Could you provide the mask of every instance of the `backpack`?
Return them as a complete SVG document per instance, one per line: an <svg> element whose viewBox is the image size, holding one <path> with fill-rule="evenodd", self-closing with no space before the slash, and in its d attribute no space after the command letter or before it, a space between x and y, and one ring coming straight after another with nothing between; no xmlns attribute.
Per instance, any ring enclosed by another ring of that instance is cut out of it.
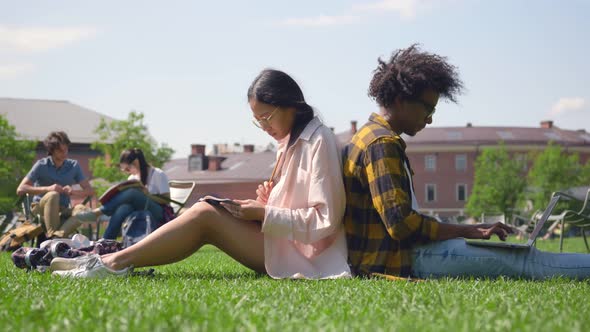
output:
<svg viewBox="0 0 590 332"><path fill-rule="evenodd" d="M43 229L41 225L37 224L33 224L27 220L21 225L5 233L0 240L0 251L12 251L17 249L21 247L23 243L31 240L43 233Z"/></svg>
<svg viewBox="0 0 590 332"><path fill-rule="evenodd" d="M148 210L133 211L123 222L122 231L123 244L124 248L126 248L140 241L158 227L152 215Z"/></svg>

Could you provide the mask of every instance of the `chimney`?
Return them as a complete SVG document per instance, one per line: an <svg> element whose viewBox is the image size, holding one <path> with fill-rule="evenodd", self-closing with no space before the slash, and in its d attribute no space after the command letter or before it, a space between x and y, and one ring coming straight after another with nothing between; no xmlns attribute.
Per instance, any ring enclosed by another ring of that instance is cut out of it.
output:
<svg viewBox="0 0 590 332"><path fill-rule="evenodd" d="M244 144L243 147L243 152L246 153L253 153L254 151L254 145L252 144Z"/></svg>
<svg viewBox="0 0 590 332"><path fill-rule="evenodd" d="M540 126L545 129L549 129L553 128L553 121L547 120L545 121L541 121Z"/></svg>
<svg viewBox="0 0 590 332"><path fill-rule="evenodd" d="M208 170L211 171L217 171L221 170L221 164L226 158L227 157L217 156L210 156L206 159L208 159Z"/></svg>
<svg viewBox="0 0 590 332"><path fill-rule="evenodd" d="M329 127L329 128L333 133L335 129L334 127Z"/></svg>
<svg viewBox="0 0 590 332"><path fill-rule="evenodd" d="M469 121L466 125L467 128L471 128L472 127L472 123L470 122Z"/></svg>
<svg viewBox="0 0 590 332"><path fill-rule="evenodd" d="M355 134L357 131L357 121L351 121L351 131L350 129L351 134Z"/></svg>
<svg viewBox="0 0 590 332"><path fill-rule="evenodd" d="M205 145L197 144L191 144L191 155L205 155Z"/></svg>
<svg viewBox="0 0 590 332"><path fill-rule="evenodd" d="M205 155L205 145L197 144L191 144L191 153L188 157L188 172L197 171L201 171L207 169L207 159Z"/></svg>

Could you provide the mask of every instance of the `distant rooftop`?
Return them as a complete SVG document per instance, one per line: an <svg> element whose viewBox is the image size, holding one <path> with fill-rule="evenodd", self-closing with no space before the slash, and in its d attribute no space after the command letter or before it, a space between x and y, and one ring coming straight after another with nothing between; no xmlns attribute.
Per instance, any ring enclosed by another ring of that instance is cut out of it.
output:
<svg viewBox="0 0 590 332"><path fill-rule="evenodd" d="M569 130L561 129L553 125L553 121L542 121L540 127L500 127L474 126L470 123L463 127L434 127L428 126L413 137L403 136L404 140L410 145L417 144L495 144L499 141L503 141L507 144L546 144L550 141L566 146L590 146L590 134L583 130ZM338 139L341 144L346 144L351 138L357 126L355 121L351 125L351 129L337 134Z"/></svg>
<svg viewBox="0 0 590 332"><path fill-rule="evenodd" d="M248 153L233 153L214 156L225 158L221 163L221 168L215 171L207 170L189 170L189 158L184 158L171 160L164 166L163 170L170 179L177 180L195 180L201 183L245 182L268 180L275 164L276 152L250 152Z"/></svg>
<svg viewBox="0 0 590 332"><path fill-rule="evenodd" d="M33 140L41 141L52 131L62 130L66 132L73 143L89 144L98 140L98 136L94 132L102 117L111 122L112 118L94 111L66 101L58 100L23 99L13 98L0 98L0 113L6 117L9 123L15 127L18 133L28 139Z"/></svg>

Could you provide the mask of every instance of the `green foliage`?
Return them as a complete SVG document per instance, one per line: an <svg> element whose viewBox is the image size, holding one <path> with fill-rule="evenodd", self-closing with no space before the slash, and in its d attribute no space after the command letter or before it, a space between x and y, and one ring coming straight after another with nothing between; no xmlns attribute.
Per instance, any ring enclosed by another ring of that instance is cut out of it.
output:
<svg viewBox="0 0 590 332"><path fill-rule="evenodd" d="M565 152L561 146L554 144L550 142L544 151L536 156L532 167L528 175L528 181L532 191L530 197L536 209L545 207L549 201L552 192L563 190L580 185L588 185L587 182L584 184L584 178L588 173L588 164L584 168L579 161L579 157L577 153L570 154Z"/></svg>
<svg viewBox="0 0 590 332"><path fill-rule="evenodd" d="M580 182L580 186L590 186L590 158L582 168L580 175L579 182Z"/></svg>
<svg viewBox="0 0 590 332"><path fill-rule="evenodd" d="M525 161L517 158L512 159L502 141L497 148L489 148L483 149L482 153L477 157L475 164L475 172L473 189L466 205L466 209L469 214L476 217L484 213L503 213L509 219L517 205L521 194L524 190L526 186L526 181L524 175L524 165Z"/></svg>
<svg viewBox="0 0 590 332"><path fill-rule="evenodd" d="M60 279L47 273L29 273L15 268L8 253L0 253L0 274L3 278L0 289L0 327L5 331L299 331L585 331L590 324L590 283L559 279L532 281L502 279L445 279L416 283L358 279L334 280L276 280L253 272L213 247L207 246L190 257L176 264L156 267L155 276L85 280ZM578 238L568 240L576 251L585 252L583 241ZM539 249L546 250L548 243L557 248L559 240L538 242Z"/></svg>
<svg viewBox="0 0 590 332"><path fill-rule="evenodd" d="M130 148L139 148L143 151L147 161L152 165L156 167L162 167L171 157L175 151L164 144L159 147L155 140L149 135L147 127L144 123L144 114L131 111L127 120L115 120L108 122L103 119L95 131L99 136L99 141L92 143L92 148L101 151L104 157L95 158L90 161L90 168L95 178L102 178L107 182L92 182L98 196L108 187L108 183L120 181L125 179L126 175L119 170L118 165L120 153L124 150Z"/></svg>
<svg viewBox="0 0 590 332"><path fill-rule="evenodd" d="M16 188L32 166L32 163L35 157L35 148L37 143L33 141L22 139L15 130L15 127L9 124L8 120L0 113L0 214L11 210L16 199Z"/></svg>

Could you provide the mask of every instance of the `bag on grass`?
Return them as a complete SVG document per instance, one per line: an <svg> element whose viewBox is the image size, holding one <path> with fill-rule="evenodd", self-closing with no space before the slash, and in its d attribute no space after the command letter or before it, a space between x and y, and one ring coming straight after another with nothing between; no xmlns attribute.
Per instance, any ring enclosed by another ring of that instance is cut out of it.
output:
<svg viewBox="0 0 590 332"><path fill-rule="evenodd" d="M35 238L40 235L43 231L42 226L38 224L33 224L27 221L20 226L5 233L0 240L0 251L12 251L17 249L21 247L23 243L31 240Z"/></svg>
<svg viewBox="0 0 590 332"><path fill-rule="evenodd" d="M122 230L123 246L126 248L140 241L158 227L151 213L147 210L133 211L123 222Z"/></svg>

